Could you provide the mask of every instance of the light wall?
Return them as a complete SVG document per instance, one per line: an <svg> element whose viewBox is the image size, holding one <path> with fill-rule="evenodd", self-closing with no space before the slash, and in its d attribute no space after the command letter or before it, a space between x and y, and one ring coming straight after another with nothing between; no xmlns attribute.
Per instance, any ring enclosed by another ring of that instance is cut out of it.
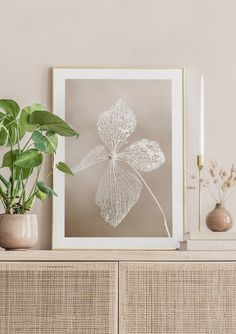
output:
<svg viewBox="0 0 236 334"><path fill-rule="evenodd" d="M206 148L208 155L221 161L226 165L236 160L236 93L236 42L235 38L236 24L235 16L236 10L236 0L66 0L19 0L0 0L1 15L0 26L0 98L13 98L23 106L37 101L51 108L51 66L143 67L184 66L186 70L186 103L187 167L194 171L198 144L199 82L201 73L205 76L206 114ZM38 203L33 210L38 214L40 237L37 248L46 249L50 248L51 232L51 202L42 205ZM192 229L197 220L196 192L188 190L188 221ZM49 160L43 172L49 172ZM230 205L233 211L236 196ZM206 202L209 210L213 203Z"/></svg>

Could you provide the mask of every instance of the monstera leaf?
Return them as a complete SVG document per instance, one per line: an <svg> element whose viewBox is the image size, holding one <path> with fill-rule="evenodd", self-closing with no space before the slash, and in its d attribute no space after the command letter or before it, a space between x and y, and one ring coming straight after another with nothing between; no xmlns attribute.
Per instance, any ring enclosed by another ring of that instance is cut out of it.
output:
<svg viewBox="0 0 236 334"><path fill-rule="evenodd" d="M55 133L62 136L77 136L80 134L79 133L70 127L66 122L56 115L53 114L49 112L45 111L41 110L43 111L35 111L30 115L29 120L30 124L36 124L40 126L41 130L48 131Z"/></svg>
<svg viewBox="0 0 236 334"><path fill-rule="evenodd" d="M19 120L20 138L21 140L24 136L26 132L31 132L35 131L38 127L38 125L36 124L31 124L29 121L30 115L35 111L37 111L46 110L44 106L40 104L34 103L36 104L33 104L24 108L21 112L20 118Z"/></svg>

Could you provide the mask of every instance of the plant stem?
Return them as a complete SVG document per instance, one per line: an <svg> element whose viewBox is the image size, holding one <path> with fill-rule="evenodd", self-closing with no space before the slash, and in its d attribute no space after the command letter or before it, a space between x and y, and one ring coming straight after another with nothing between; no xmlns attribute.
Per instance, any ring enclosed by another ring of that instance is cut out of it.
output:
<svg viewBox="0 0 236 334"><path fill-rule="evenodd" d="M19 189L19 187L23 180L22 181L22 176L23 172L21 168L19 175L19 180L18 178L17 183L14 191L13 198L12 198L10 203L12 204L10 205L13 205L17 195L17 193Z"/></svg>
<svg viewBox="0 0 236 334"><path fill-rule="evenodd" d="M32 134L29 139L24 146L22 150L23 151L24 151L31 140L32 138Z"/></svg>
<svg viewBox="0 0 236 334"><path fill-rule="evenodd" d="M8 207L11 211L13 205L19 188L19 184L20 180L17 180L16 185L15 187L14 171L14 167L12 163L11 169L10 167L11 173L11 179L10 177L11 183L11 188L10 201L8 205ZM13 120L16 122L17 144L16 142L19 153L21 153L20 144L19 131L18 122L17 120ZM8 136L10 143L11 157L13 163L13 145L13 144L10 136L8 131ZM19 176L20 178L22 174L22 169ZM9 194L8 195L9 197Z"/></svg>
<svg viewBox="0 0 236 334"><path fill-rule="evenodd" d="M38 190L37 188L27 199L27 200L24 201L24 205L31 200L31 198L35 196Z"/></svg>
<svg viewBox="0 0 236 334"><path fill-rule="evenodd" d="M21 152L20 144L19 131L19 126L18 121L16 121L17 135L17 145L19 152L20 154Z"/></svg>
<svg viewBox="0 0 236 334"><path fill-rule="evenodd" d="M25 201L27 202L31 196L35 189L37 185L39 174L40 174L41 168L42 165L41 164L38 168L36 178L34 183L30 192L27 200Z"/></svg>
<svg viewBox="0 0 236 334"><path fill-rule="evenodd" d="M26 188L27 183L29 179L29 177L28 177L25 182L25 184L23 180L21 180L22 182L22 188L23 190L19 200L19 204L20 203L22 202L21 206L22 204L22 207L25 200Z"/></svg>
<svg viewBox="0 0 236 334"><path fill-rule="evenodd" d="M46 176L45 181L46 181L48 177L52 175L55 169L54 167L53 170Z"/></svg>

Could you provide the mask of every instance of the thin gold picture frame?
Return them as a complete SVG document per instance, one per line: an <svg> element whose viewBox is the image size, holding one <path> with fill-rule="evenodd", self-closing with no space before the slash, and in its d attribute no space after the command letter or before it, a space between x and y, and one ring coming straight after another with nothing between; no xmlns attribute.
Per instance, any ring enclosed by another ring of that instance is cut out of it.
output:
<svg viewBox="0 0 236 334"><path fill-rule="evenodd" d="M90 67L92 66L87 67L83 66L84 67L72 66L52 66L52 75L51 86L52 92L51 96L52 96L51 102L52 108L52 112L56 114L55 107L55 93L54 95L55 87L55 72L58 70L69 70L92 69L108 70L111 69L118 70L125 69L130 70L128 69L135 70L180 70L182 74L182 127L183 131L182 135L183 155L183 165L182 176L183 182L182 186L183 200L183 206L182 210L183 222L182 226L183 228L183 235L188 233L188 227L186 219L186 172L185 174L186 166L186 137L185 114L185 68L176 66L158 67L154 68L150 67L142 67L138 68L130 67ZM54 237L56 228L55 224L54 213L55 212L54 201L52 201L52 249L57 250L77 250L81 249L86 250L97 249L95 248L83 248L77 247L73 248L55 247L54 244ZM55 180L55 176L53 172L53 178L52 183L54 188ZM114 248L104 248L99 248L99 250L105 250L114 249ZM119 250L124 248L115 248L115 249ZM136 248L141 250L145 248ZM153 250L153 248L149 249L144 250ZM129 248L125 248L127 251ZM54 157L53 162L54 164Z"/></svg>

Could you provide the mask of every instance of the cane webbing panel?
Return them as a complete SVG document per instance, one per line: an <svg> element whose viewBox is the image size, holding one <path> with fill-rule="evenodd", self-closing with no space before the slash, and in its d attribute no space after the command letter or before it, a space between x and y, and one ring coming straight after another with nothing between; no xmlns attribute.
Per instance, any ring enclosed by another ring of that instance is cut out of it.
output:
<svg viewBox="0 0 236 334"><path fill-rule="evenodd" d="M236 263L120 263L120 334L236 334Z"/></svg>
<svg viewBox="0 0 236 334"><path fill-rule="evenodd" d="M7 334L90 334L116 334L117 298L117 263L16 263L0 263L0 334Z"/></svg>

